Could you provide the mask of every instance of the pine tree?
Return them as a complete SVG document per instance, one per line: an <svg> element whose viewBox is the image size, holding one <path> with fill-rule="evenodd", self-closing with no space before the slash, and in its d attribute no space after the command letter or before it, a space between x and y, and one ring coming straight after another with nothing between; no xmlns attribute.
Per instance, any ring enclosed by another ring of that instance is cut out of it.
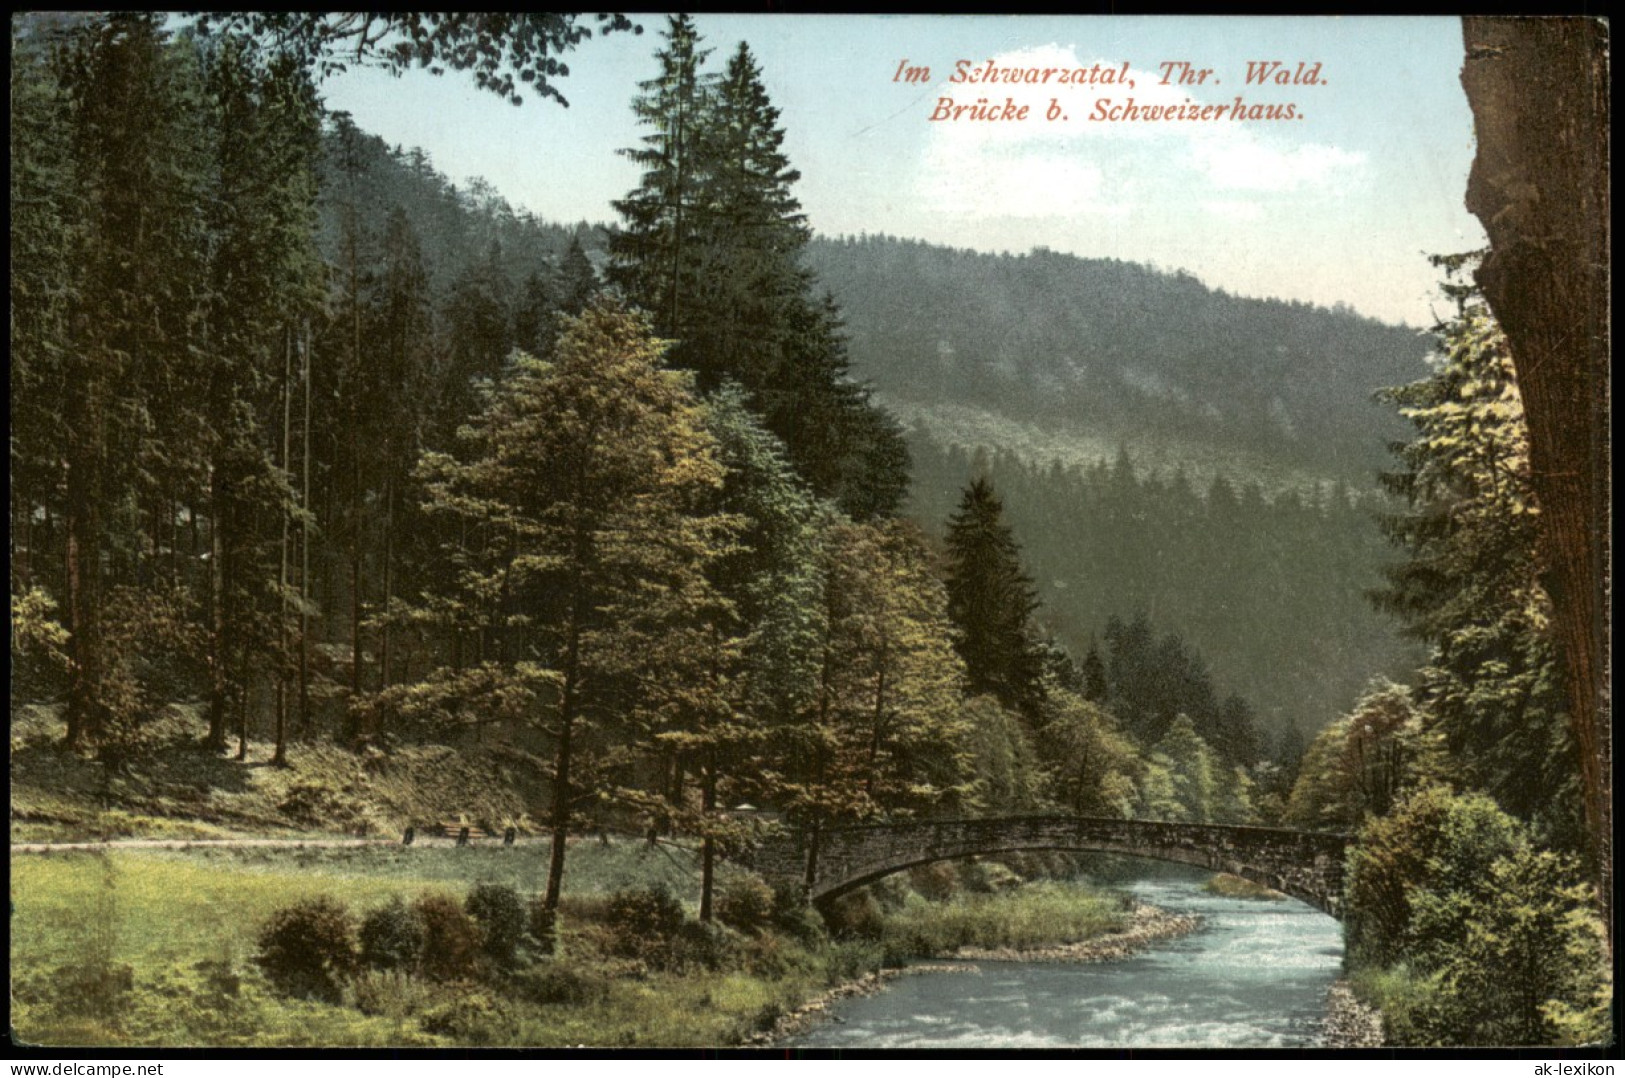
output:
<svg viewBox="0 0 1625 1078"><path fill-rule="evenodd" d="M724 375L740 382L750 393L759 394L780 373L788 306L799 301L808 283L798 261L810 233L790 187L799 177L782 152L783 130L778 125L779 111L770 104L749 46L741 43L715 87L712 108L697 129L703 168L699 177L693 257L695 268L688 336L675 361L700 371L702 384Z"/></svg>
<svg viewBox="0 0 1625 1078"><path fill-rule="evenodd" d="M550 289L557 311L563 316L573 317L581 313L600 288L597 274L581 242L579 235L572 235L565 253L560 262Z"/></svg>
<svg viewBox="0 0 1625 1078"><path fill-rule="evenodd" d="M698 32L686 14L669 17L664 48L656 53L661 73L642 83L632 106L640 124L654 128L639 147L621 152L643 170L638 189L613 204L626 223L610 238L610 281L623 289L627 296L653 314L658 333L681 342L692 339L693 299L697 289L698 234L703 225L701 194L704 178L704 126L712 106L710 81L699 72L708 50L700 50Z"/></svg>
<svg viewBox="0 0 1625 1078"><path fill-rule="evenodd" d="M287 606L281 585L276 536L294 507L291 476L274 460L280 385L287 365L292 329L313 311L318 300L318 264L314 247L315 166L319 133L315 92L301 70L283 60L266 67L257 54L228 39L210 59L208 88L221 128L216 144L216 186L208 220L216 239L212 270L209 413L212 436L210 486L214 580L214 676L211 694L209 745L222 748L231 711L237 715L239 759L247 757L248 689L256 659L271 658L280 683L284 676Z"/></svg>
<svg viewBox="0 0 1625 1078"><path fill-rule="evenodd" d="M1003 521L1003 505L987 481L979 477L966 488L958 510L950 519L946 539L949 561L947 569L948 610L957 632L956 645L966 667L970 692L993 694L1002 704L1034 720L1042 703L1043 692L1039 659L1031 637L1030 618L1039 605L1031 580L1022 569L1019 550L1010 527Z"/></svg>
<svg viewBox="0 0 1625 1078"><path fill-rule="evenodd" d="M74 269L59 295L65 336L22 360L25 370L51 371L62 395L62 510L66 525L63 588L70 639L71 677L66 707L69 745L97 744L120 716L115 682L121 657L104 645L104 616L112 588L145 581L161 523L150 508L190 494L209 419L173 388L203 375L196 365L207 244L196 211L209 177L208 140L196 54L168 46L155 17L131 14L86 23L73 31L56 64L65 99L67 178L75 217L65 264Z"/></svg>
<svg viewBox="0 0 1625 1078"><path fill-rule="evenodd" d="M675 340L671 363L698 372L701 388L712 389L729 379L740 383L768 429L784 442L792 463L817 495L833 498L856 520L892 515L906 493L909 459L898 425L871 402L868 391L852 381L838 314L831 300L814 298L812 278L799 264L809 233L791 187L798 175L782 152L783 133L748 47L739 47L720 80L699 71L705 56L690 20L678 15L668 26L659 77L645 83L633 106L641 124L654 128L638 148L622 151L645 169L639 187L615 205L624 226L611 236L609 279L653 315L658 332Z"/></svg>

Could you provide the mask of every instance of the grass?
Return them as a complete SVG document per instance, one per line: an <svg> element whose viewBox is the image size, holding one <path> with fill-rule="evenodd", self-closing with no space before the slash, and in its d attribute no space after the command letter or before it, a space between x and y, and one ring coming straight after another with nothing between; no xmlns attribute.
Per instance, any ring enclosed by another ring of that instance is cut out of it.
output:
<svg viewBox="0 0 1625 1078"><path fill-rule="evenodd" d="M410 897L427 890L450 891L460 898L475 878L532 886L545 866L545 846L484 850L157 851L20 855L12 858L14 1026L21 1040L56 1045L343 1045L454 1044L479 1039L425 1034L417 1018L429 1005L453 1003L460 989L436 987L414 1006L379 1014L278 998L251 964L256 932L274 910L307 896L331 895L359 914L399 894ZM696 1046L727 1044L755 1028L760 1013L784 1011L825 986L830 975L816 954L785 942L769 976L730 971L674 973L640 970L610 981L607 999L580 1006L509 1005L502 1043L546 1045L617 1044ZM636 842L603 847L591 840L572 852L570 909L585 905L579 897L670 876L692 891L681 864ZM68 998L88 941L98 936L112 939L103 973L128 966L133 984L113 1016L85 1013ZM595 962L578 928L565 920L564 961ZM223 971L241 982L235 995L224 996L209 985Z"/></svg>
<svg viewBox="0 0 1625 1078"><path fill-rule="evenodd" d="M831 986L879 967L883 956L944 953L962 945L1025 947L1083 939L1121 924L1120 908L1111 897L1088 888L1052 882L931 902L897 882L888 896L897 902L879 939L840 941L786 934L722 932L714 967L668 968L614 955L613 934L602 921L608 891L663 880L693 909L694 881L684 855L629 842L582 841L571 848L557 957L532 957L517 976L492 973L479 983L435 984L393 975L373 975L348 987L343 1006L293 1000L276 996L252 960L257 932L274 911L304 897L333 896L358 916L398 895L409 900L428 890L460 897L480 878L533 890L540 882L546 846L459 849L154 850L12 855L13 1025L20 1040L58 1046L353 1046L476 1045L709 1047L737 1043ZM541 994L520 984L528 976L546 981Z"/></svg>
<svg viewBox="0 0 1625 1078"><path fill-rule="evenodd" d="M1250 900L1273 901L1284 901L1287 897L1281 893L1241 877L1223 873L1218 873L1209 878L1202 888L1206 892L1224 897Z"/></svg>
<svg viewBox="0 0 1625 1078"><path fill-rule="evenodd" d="M889 960L947 955L962 947L1022 950L1079 942L1123 928L1127 915L1116 897L1080 883L1046 881L995 894L959 894L943 902L932 902L911 893L886 919L882 939Z"/></svg>

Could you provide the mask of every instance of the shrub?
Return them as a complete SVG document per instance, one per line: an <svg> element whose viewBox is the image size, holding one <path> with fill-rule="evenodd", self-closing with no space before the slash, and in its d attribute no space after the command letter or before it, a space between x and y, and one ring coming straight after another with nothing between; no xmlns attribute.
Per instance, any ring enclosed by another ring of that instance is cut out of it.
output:
<svg viewBox="0 0 1625 1078"><path fill-rule="evenodd" d="M734 953L727 932L719 926L691 921L680 923L673 937L664 948L651 948L647 958L652 964L677 971L698 970L716 970L727 966Z"/></svg>
<svg viewBox="0 0 1625 1078"><path fill-rule="evenodd" d="M603 976L553 961L545 963L513 975L509 982L509 990L515 998L537 1005L581 1005L603 1001L609 997L610 984Z"/></svg>
<svg viewBox="0 0 1625 1078"><path fill-rule="evenodd" d="M355 970L358 958L355 924L348 910L334 899L320 895L274 912L259 934L256 961L278 993L298 998L311 998L338 1004L342 995L341 982Z"/></svg>
<svg viewBox="0 0 1625 1078"><path fill-rule="evenodd" d="M663 883L651 887L619 890L610 896L606 912L606 922L616 936L618 953L636 956L670 943L683 923L683 911L681 903Z"/></svg>
<svg viewBox="0 0 1625 1078"><path fill-rule="evenodd" d="M744 969L752 976L768 980L782 979L792 968L792 958L782 938L773 934L763 934L749 941L743 955Z"/></svg>
<svg viewBox="0 0 1625 1078"><path fill-rule="evenodd" d="M862 940L874 942L880 940L884 934L884 918L882 910L871 894L866 889L843 896L828 904L824 910L824 918L831 935L839 940Z"/></svg>
<svg viewBox="0 0 1625 1078"><path fill-rule="evenodd" d="M527 932L537 949L544 954L554 953L557 936L558 910L548 910L542 896L538 896L531 904L528 913Z"/></svg>
<svg viewBox="0 0 1625 1078"><path fill-rule="evenodd" d="M883 956L879 947L871 943L861 942L834 943L824 954L825 981L832 986L853 981L879 968L883 962Z"/></svg>
<svg viewBox="0 0 1625 1078"><path fill-rule="evenodd" d="M341 792L318 781L300 780L292 784L278 808L287 818L307 828L331 831L349 831L355 829L363 820L357 804Z"/></svg>
<svg viewBox="0 0 1625 1078"><path fill-rule="evenodd" d="M741 931L755 933L767 926L773 918L775 907L775 892L759 877L751 874L738 874L724 879L716 896L716 913L721 922Z"/></svg>
<svg viewBox="0 0 1625 1078"><path fill-rule="evenodd" d="M370 971L359 974L352 984L354 1006L365 1015L383 1016L399 1020L422 1013L437 1001L438 987L410 977L400 969L386 972Z"/></svg>
<svg viewBox="0 0 1625 1078"><path fill-rule="evenodd" d="M1421 892L1468 893L1485 877L1492 862L1513 850L1518 841L1517 824L1484 795L1457 796L1444 788L1436 787L1419 791L1385 817L1374 818L1361 830L1359 843L1349 853L1346 930L1350 953L1360 962L1385 965L1404 957L1415 959L1438 940L1459 936L1459 930L1443 925L1444 910L1436 910L1424 932L1414 921L1414 901Z"/></svg>
<svg viewBox="0 0 1625 1078"><path fill-rule="evenodd" d="M530 917L524 902L513 887L481 881L470 893L465 904L465 910L478 924L483 932L483 952L503 968L511 967L515 959L515 952L527 933Z"/></svg>
<svg viewBox="0 0 1625 1078"><path fill-rule="evenodd" d="M369 912L363 920L360 931L361 959L367 967L378 970L411 970L416 967L425 944L425 930L423 922L416 910L407 907L398 895L390 903Z"/></svg>
<svg viewBox="0 0 1625 1078"><path fill-rule="evenodd" d="M974 893L989 894L1011 889L1020 886L1022 882L1021 878L1007 866L997 861L975 861L962 864L960 872L962 883L966 890Z"/></svg>
<svg viewBox="0 0 1625 1078"><path fill-rule="evenodd" d="M1607 986L1602 929L1573 860L1533 848L1526 829L1482 794L1457 795L1435 788L1414 795L1387 818L1374 819L1362 831L1360 844L1350 855L1348 923L1352 954L1365 966L1395 966L1384 976L1368 974L1366 986L1390 998L1381 1000L1393 1039L1422 1045L1538 1045L1600 1039L1607 1034Z"/></svg>
<svg viewBox="0 0 1625 1078"><path fill-rule="evenodd" d="M806 944L816 944L828 938L823 920L805 898L799 884L781 882L773 888L772 927Z"/></svg>
<svg viewBox="0 0 1625 1078"><path fill-rule="evenodd" d="M436 981L448 981L472 978L475 974L482 943L479 928L455 899L448 895L431 893L421 896L414 905L414 909L423 926L424 938L419 967L424 976Z"/></svg>
<svg viewBox="0 0 1625 1078"><path fill-rule="evenodd" d="M485 989L468 986L461 986L451 991L449 998L425 1010L418 1023L424 1032L448 1037L460 1044L475 1045L500 1045L514 1043L519 1032L517 1019L508 1004Z"/></svg>

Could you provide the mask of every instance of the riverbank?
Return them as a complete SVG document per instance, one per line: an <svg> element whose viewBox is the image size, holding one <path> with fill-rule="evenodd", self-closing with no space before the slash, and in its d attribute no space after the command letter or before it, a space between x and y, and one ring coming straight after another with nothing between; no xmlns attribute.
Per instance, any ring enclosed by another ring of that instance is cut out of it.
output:
<svg viewBox="0 0 1625 1078"><path fill-rule="evenodd" d="M1323 1047L1334 1049L1353 1049L1380 1048L1385 1044L1381 1012L1356 999L1348 982L1339 979L1328 992L1323 1030Z"/></svg>

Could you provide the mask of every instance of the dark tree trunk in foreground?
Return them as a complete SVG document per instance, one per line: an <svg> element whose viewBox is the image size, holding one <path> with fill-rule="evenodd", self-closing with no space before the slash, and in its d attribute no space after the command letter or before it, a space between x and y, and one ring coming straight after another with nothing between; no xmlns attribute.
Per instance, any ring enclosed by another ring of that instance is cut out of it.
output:
<svg viewBox="0 0 1625 1078"><path fill-rule="evenodd" d="M1610 499L1608 401L1609 230L1607 25L1597 18L1518 19L1470 17L1463 21L1467 57L1461 79L1474 114L1478 148L1466 194L1466 207L1482 221L1492 245L1477 277L1510 343L1529 428L1532 481L1541 511L1541 556L1565 667L1574 734L1580 752L1584 800L1602 910L1612 950L1612 805L1607 595L1610 553L1607 537Z"/></svg>

